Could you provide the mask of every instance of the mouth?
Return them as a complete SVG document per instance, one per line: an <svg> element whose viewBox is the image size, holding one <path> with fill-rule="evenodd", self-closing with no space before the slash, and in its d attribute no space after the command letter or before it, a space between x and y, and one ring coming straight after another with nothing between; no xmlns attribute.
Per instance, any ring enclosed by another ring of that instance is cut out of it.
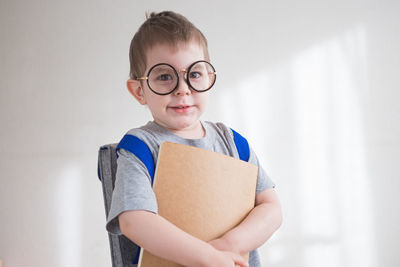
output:
<svg viewBox="0 0 400 267"><path fill-rule="evenodd" d="M184 113L189 111L192 107L191 105L179 105L177 106L171 106L170 108L176 112L179 113Z"/></svg>

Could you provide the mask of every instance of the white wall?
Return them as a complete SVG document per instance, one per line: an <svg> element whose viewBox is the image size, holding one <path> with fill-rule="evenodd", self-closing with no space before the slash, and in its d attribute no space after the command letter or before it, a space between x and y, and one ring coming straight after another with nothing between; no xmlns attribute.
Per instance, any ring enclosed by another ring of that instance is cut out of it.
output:
<svg viewBox="0 0 400 267"><path fill-rule="evenodd" d="M278 233L261 250L265 266L331 267L360 266L369 267L400 266L398 252L400 215L398 190L400 186L398 163L400 144L399 70L400 66L399 1L240 1L236 5L231 1L45 1L4 1L0 3L0 123L1 150L0 203L0 255L5 267L24 266L111 266L110 260L101 187L96 175L98 147L103 144L117 142L127 129L141 125L150 119L149 112L134 102L123 85L128 76L128 50L130 39L143 20L145 11L175 10L185 15L197 25L209 39L212 61L218 72L218 79L205 120L223 121L248 137L270 175L277 184L285 215L285 221Z"/></svg>

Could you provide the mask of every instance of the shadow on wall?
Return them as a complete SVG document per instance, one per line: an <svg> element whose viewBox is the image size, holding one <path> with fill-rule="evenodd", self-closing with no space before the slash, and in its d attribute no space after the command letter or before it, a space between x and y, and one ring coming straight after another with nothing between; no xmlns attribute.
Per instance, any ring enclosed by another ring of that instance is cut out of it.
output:
<svg viewBox="0 0 400 267"><path fill-rule="evenodd" d="M82 257L80 243L81 245L82 231L82 206L83 201L82 196L86 195L82 190L82 180L81 169L77 166L70 165L58 176L57 193L55 197L56 204L58 207L57 218L58 222L56 223L57 229L58 244L60 244L60 248L56 251L61 253L57 256L58 262L58 266L62 267L65 266L80 266Z"/></svg>
<svg viewBox="0 0 400 267"><path fill-rule="evenodd" d="M282 200L285 216L284 226L263 249L264 264L270 266L330 266L334 267L349 266L376 266L373 219L371 212L371 187L369 182L365 156L365 140L361 99L368 86L366 76L367 63L366 30L361 26L356 26L337 36L318 43L299 53L289 61L271 69L262 69L239 84L230 88L230 93L220 97L223 102L220 111L224 119L235 118L232 122L235 128L242 129L252 142L257 145L256 150L262 162L271 164L266 169L272 173Z"/></svg>

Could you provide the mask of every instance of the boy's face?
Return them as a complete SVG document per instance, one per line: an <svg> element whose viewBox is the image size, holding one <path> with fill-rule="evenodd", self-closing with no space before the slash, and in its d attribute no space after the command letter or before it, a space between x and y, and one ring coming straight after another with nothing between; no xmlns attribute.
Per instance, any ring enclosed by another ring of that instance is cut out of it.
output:
<svg viewBox="0 0 400 267"><path fill-rule="evenodd" d="M197 92L191 89L185 81L183 73L179 73L179 81L177 89L170 94L166 95L158 95L151 91L145 81L142 82L130 80L128 82L128 89L141 104L147 104L151 112L155 122L167 129L178 134L183 133L192 133L195 135L196 131L202 131L202 127L200 123L200 116L204 113L209 95L209 91L203 92ZM147 65L144 75L146 75L150 68L155 65L161 63L167 63L174 67L177 71L188 68L194 62L200 60L204 60L203 48L196 42L190 42L186 44L179 44L176 48L166 44L155 45L147 54Z"/></svg>

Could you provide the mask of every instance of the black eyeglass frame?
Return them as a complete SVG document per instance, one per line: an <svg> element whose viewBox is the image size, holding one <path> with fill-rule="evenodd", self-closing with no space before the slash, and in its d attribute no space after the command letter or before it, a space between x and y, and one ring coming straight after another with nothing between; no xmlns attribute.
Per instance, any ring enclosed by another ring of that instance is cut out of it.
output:
<svg viewBox="0 0 400 267"><path fill-rule="evenodd" d="M150 68L147 74L147 76L141 77L136 77L135 80L146 80L149 88L152 92L158 95L166 95L170 94L176 90L178 88L179 84L179 75L175 68L171 65L167 63L158 63ZM179 71L185 73L184 78L184 79L191 89L192 89L197 92L205 92L211 89L214 85L216 81L217 74L213 65L209 62L205 60L200 60L193 62L187 69L183 69ZM166 93L160 93L152 89L149 82L149 76L152 70L161 65L166 65L172 68L177 78L177 82L175 87L170 91ZM214 75L214 79L212 83L207 89L203 90L199 90L193 87L188 78L187 79L187 74L190 73L192 67L196 64L203 62L204 62L210 65L213 71L214 72L210 73Z"/></svg>

